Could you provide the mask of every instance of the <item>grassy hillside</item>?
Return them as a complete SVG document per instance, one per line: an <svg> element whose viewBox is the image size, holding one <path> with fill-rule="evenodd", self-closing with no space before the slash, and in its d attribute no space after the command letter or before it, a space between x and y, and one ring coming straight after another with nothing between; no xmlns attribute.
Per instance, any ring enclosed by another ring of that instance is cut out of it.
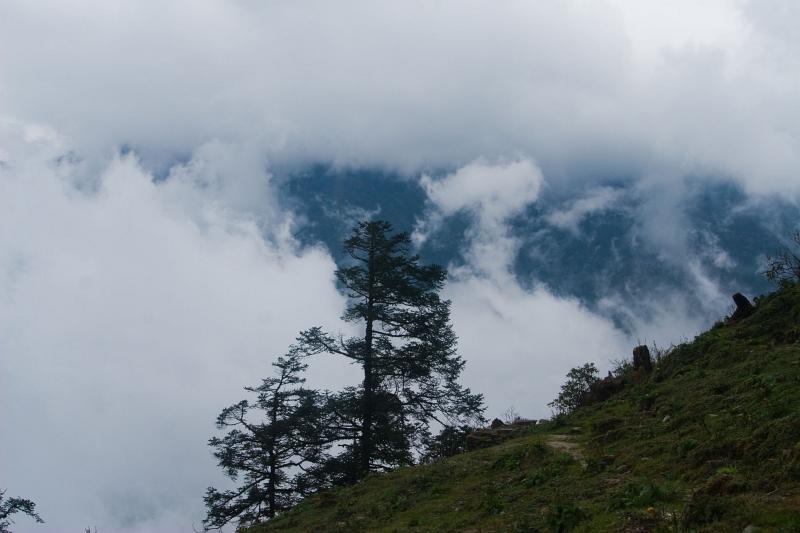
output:
<svg viewBox="0 0 800 533"><path fill-rule="evenodd" d="M492 448L470 452L434 464L405 468L386 475L375 475L354 486L314 495L275 521L249 529L248 533L277 532L363 531L584 532L635 532L658 531L741 532L752 524L759 531L800 531L800 285L790 286L760 300L755 314L734 325L720 324L662 358L650 376L630 376L634 383L604 403L582 408L564 420L521 432L520 436ZM581 458L553 447L566 439L580 446Z"/></svg>

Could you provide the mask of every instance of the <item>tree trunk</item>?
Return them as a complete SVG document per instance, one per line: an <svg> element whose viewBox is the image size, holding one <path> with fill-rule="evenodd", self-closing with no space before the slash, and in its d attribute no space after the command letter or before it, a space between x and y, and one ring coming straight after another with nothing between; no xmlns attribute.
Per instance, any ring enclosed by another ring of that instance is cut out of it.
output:
<svg viewBox="0 0 800 533"><path fill-rule="evenodd" d="M270 414L270 426L272 429L272 435L269 441L268 455L269 467L269 475L267 488L268 506L269 506L268 513L269 518L274 518L276 511L275 507L276 503L276 485L275 481L277 472L276 464L277 460L275 452L276 439L274 433L274 429L276 425L278 413L278 394L283 383L284 375L282 373L281 379L273 394L272 404Z"/></svg>
<svg viewBox="0 0 800 533"><path fill-rule="evenodd" d="M276 487L275 483L276 469L276 462L274 453L272 451L269 455L269 476L267 489L268 495L268 506L269 504L268 514L269 518L274 518L276 511L275 507L276 505Z"/></svg>
<svg viewBox="0 0 800 533"><path fill-rule="evenodd" d="M361 476L366 475L370 469L372 449L372 432L373 392L372 368L373 360L373 330L374 280L374 261L375 247L374 236L370 234L370 240L368 256L368 294L366 324L364 344L364 395L362 429L362 436L360 460Z"/></svg>

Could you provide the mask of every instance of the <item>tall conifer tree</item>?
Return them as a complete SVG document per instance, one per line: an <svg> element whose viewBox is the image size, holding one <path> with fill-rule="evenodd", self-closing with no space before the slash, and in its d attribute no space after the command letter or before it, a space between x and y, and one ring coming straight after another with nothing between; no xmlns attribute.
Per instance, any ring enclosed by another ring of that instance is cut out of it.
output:
<svg viewBox="0 0 800 533"><path fill-rule="evenodd" d="M446 272L439 265L422 265L417 255L410 254L410 238L406 232L393 233L391 224L384 221L366 221L358 224L344 243L344 249L350 260L349 264L337 270L336 276L350 301L342 319L361 328L363 335L349 338L328 334L318 327L301 332L297 346L308 354L327 353L343 356L361 367L363 376L360 386L350 388L332 400L341 422L337 426L345 448L338 465L350 471L341 478L348 482L372 470L385 469L412 462L414 453L434 422L444 425L455 425L482 419L483 398L457 383L465 363L456 352L457 339L450 324L450 302L440 298L439 293L446 279Z"/></svg>

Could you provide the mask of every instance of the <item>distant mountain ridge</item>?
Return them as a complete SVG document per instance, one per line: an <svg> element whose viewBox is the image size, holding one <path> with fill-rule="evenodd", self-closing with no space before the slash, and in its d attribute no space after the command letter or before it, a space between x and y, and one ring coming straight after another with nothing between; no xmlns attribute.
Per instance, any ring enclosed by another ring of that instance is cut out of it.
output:
<svg viewBox="0 0 800 533"><path fill-rule="evenodd" d="M621 328L630 330L632 325L624 314L632 311L644 316L653 311L649 300L678 297L685 302L684 306L709 323L734 291L754 295L769 289L760 273L765 256L773 252L800 221L800 207L776 198L755 202L732 183L710 180L697 180L694 186L686 186L683 195L662 203L659 189L643 189L632 182L610 181L587 190L557 191L545 187L539 199L510 222L510 231L520 246L513 267L521 286L544 284L557 296L576 298L591 309L610 315ZM428 213L425 192L418 180L374 169L337 170L317 165L304 172L284 176L280 194L303 219L297 238L306 243L324 242L336 259L341 257L340 243L354 217L375 216L391 221L397 228L411 231ZM463 262L464 241L473 219L468 211L445 218L435 234L418 250L425 260L455 266ZM625 300L625 310L611 303Z"/></svg>

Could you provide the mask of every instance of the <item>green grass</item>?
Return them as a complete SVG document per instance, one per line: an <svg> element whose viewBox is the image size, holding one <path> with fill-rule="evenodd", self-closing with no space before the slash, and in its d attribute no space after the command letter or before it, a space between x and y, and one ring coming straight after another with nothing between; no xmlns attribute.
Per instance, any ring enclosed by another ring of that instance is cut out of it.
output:
<svg viewBox="0 0 800 533"><path fill-rule="evenodd" d="M719 324L690 343L679 346L657 364L655 370L604 403L580 409L557 426L541 428L492 448L466 453L435 464L403 468L388 474L370 476L357 485L316 494L275 520L249 529L247 533L276 532L370 531L381 532L429 531L518 532L639 532L643 531L740 532L749 524L759 526L761 532L800 531L800 285L792 285L761 299L755 315L735 325ZM576 438L584 447L586 465L545 446L548 433L560 433L573 426L582 428Z"/></svg>

